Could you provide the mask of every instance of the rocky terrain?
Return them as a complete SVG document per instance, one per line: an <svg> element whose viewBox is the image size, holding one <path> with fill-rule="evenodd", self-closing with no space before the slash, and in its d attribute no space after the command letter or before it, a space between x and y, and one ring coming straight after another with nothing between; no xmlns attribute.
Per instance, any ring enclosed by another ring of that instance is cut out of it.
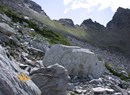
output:
<svg viewBox="0 0 130 95"><path fill-rule="evenodd" d="M42 10L40 6L34 2L30 0L0 0L0 95L130 95L130 70L129 43L130 42L129 35L129 24L130 26L129 20L130 10L128 9L118 8L118 9L113 18L108 24L107 27L105 27L97 22L94 22L90 19L82 21L84 22L80 25L75 25L71 19L63 19L52 21L46 13Z"/></svg>

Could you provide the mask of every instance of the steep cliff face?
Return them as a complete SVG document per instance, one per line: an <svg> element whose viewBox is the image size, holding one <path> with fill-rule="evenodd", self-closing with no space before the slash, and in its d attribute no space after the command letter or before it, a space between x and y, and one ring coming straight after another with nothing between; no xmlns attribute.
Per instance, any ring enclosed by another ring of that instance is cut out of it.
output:
<svg viewBox="0 0 130 95"><path fill-rule="evenodd" d="M111 21L109 23L108 21L107 27L108 29L117 28L126 28L130 26L130 9L126 9L119 7L117 10L117 11L114 15Z"/></svg>
<svg viewBox="0 0 130 95"><path fill-rule="evenodd" d="M128 53L129 55L130 53L130 11L129 9L125 9L120 7L117 9L117 11L110 22L107 24L107 28L109 32L109 35L113 37L113 39L108 40L111 41L113 45L115 44L117 48L118 48L124 52Z"/></svg>

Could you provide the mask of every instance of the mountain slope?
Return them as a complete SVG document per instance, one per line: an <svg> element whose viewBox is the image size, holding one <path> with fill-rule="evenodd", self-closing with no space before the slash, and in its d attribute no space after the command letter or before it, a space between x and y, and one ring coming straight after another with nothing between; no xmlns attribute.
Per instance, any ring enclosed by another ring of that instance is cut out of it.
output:
<svg viewBox="0 0 130 95"><path fill-rule="evenodd" d="M64 36L67 37L67 35L71 36L89 43L94 46L108 49L121 52L126 53L130 55L130 46L129 41L130 43L130 38L129 34L130 34L129 24L130 10L128 9L119 8L113 17L113 18L107 25L107 27L105 27L96 22L94 22L90 19L86 20L84 20L80 26L76 25L67 25L67 19L62 19L58 21L54 20L51 20L41 8L40 6L30 0L2 0L0 1L2 5L6 5L14 9L18 9L16 11L23 14L24 15L34 19L37 23L39 27L40 24L40 26L48 29L59 33ZM69 23L73 23L72 19ZM15 2L15 6L14 4ZM70 21L69 19L68 21ZM66 20L66 24L65 22Z"/></svg>

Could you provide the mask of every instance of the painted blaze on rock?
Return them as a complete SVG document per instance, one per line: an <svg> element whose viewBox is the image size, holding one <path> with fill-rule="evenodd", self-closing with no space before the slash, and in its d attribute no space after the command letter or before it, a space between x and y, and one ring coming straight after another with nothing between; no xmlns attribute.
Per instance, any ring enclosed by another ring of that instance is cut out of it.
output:
<svg viewBox="0 0 130 95"><path fill-rule="evenodd" d="M65 67L68 71L70 75L82 76L83 75L91 75L95 78L99 78L103 73L105 68L103 64L103 62L99 61L97 57L94 53L87 49L79 48L81 47L71 46L59 45L56 45L52 46L50 50L46 53L43 60L43 64L47 66L51 65L55 63L57 63Z"/></svg>

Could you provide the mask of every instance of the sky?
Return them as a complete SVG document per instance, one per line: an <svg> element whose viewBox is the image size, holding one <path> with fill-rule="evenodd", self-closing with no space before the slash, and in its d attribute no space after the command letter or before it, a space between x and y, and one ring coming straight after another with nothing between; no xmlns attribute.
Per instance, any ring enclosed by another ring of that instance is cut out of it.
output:
<svg viewBox="0 0 130 95"><path fill-rule="evenodd" d="M112 18L118 7L129 8L130 8L130 0L32 0L34 1L40 5L41 5L42 8L52 20L53 19L59 20L61 18L69 18L73 20L75 24L79 24L80 25L83 21L84 20L91 18L94 21L98 22L103 25L106 26L106 25Z"/></svg>

